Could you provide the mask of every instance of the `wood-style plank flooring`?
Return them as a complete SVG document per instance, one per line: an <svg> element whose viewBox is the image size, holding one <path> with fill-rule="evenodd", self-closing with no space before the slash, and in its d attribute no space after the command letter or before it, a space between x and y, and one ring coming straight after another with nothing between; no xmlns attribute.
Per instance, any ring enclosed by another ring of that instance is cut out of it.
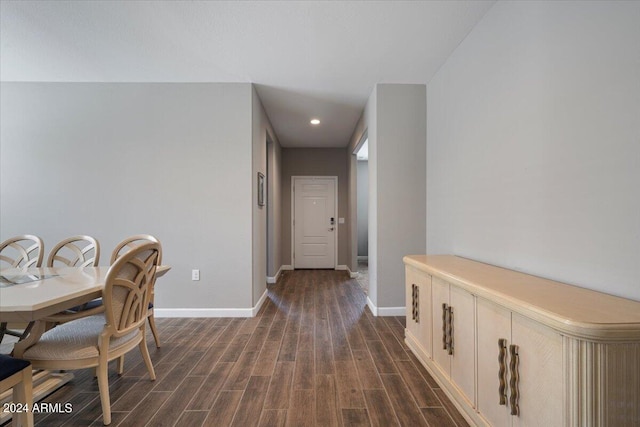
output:
<svg viewBox="0 0 640 427"><path fill-rule="evenodd" d="M110 375L113 426L370 426L462 426L467 424L404 343L404 317L374 317L366 306L366 298L359 285L344 272L327 270L298 270L285 273L276 285L269 285L267 300L255 318L239 318L157 319L163 348L156 349L149 334L148 344L158 379L152 383L137 350L127 355L124 375L118 376L113 365ZM102 420L98 386L92 370L75 371L76 379L44 399L52 403L72 403L72 413L35 414L36 426L102 426Z"/></svg>

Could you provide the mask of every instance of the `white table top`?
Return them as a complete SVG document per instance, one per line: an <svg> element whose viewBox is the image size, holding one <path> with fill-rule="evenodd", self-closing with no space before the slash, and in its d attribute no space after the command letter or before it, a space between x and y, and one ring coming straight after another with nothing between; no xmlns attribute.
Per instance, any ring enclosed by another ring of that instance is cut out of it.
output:
<svg viewBox="0 0 640 427"><path fill-rule="evenodd" d="M14 269L0 269L0 322L23 322L36 320L101 296L109 267L100 267L75 268L71 267L37 268L31 268L26 270ZM161 276L169 270L170 266L158 266L157 271L157 277ZM18 282L18 284L6 283L8 282Z"/></svg>

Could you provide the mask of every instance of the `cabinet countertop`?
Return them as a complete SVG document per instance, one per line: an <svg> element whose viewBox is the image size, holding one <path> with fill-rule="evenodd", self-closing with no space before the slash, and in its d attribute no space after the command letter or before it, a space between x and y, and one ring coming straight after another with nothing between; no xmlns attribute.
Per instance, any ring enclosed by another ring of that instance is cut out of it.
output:
<svg viewBox="0 0 640 427"><path fill-rule="evenodd" d="M451 255L408 255L403 258L405 263L425 272L442 278L480 297L484 297L553 328L566 335L597 341L637 341L640 337L640 302L603 293L464 258Z"/></svg>

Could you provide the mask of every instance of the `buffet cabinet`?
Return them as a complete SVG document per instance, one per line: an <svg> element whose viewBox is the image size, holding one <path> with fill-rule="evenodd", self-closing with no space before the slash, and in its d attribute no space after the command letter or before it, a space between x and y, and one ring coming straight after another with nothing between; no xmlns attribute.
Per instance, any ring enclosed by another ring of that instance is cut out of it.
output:
<svg viewBox="0 0 640 427"><path fill-rule="evenodd" d="M405 339L408 346L446 393L471 425L488 426L640 426L640 302L617 297L450 255L415 255L405 257L407 311Z"/></svg>

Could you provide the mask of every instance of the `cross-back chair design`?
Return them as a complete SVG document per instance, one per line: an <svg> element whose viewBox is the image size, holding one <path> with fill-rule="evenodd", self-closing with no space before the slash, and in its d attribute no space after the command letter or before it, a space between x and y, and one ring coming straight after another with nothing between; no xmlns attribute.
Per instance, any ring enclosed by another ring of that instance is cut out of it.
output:
<svg viewBox="0 0 640 427"><path fill-rule="evenodd" d="M76 267L94 267L98 266L100 257L100 246L98 240L88 235L76 235L60 241L51 251L47 259L47 267L57 267L61 266ZM54 324L61 323L96 314L103 312L102 297L54 315L47 317L46 320Z"/></svg>
<svg viewBox="0 0 640 427"><path fill-rule="evenodd" d="M33 235L20 235L8 239L0 243L0 268L17 268L26 269L32 267L41 267L44 255L44 244L40 237ZM6 322L0 323L0 344L5 334L15 336L23 339L30 331L32 324L31 322L24 331L9 330Z"/></svg>
<svg viewBox="0 0 640 427"><path fill-rule="evenodd" d="M47 267L54 267L60 265L72 267L94 267L98 265L100 256L100 249L99 242L93 237L85 235L76 235L63 240L56 245L51 251L47 260Z"/></svg>
<svg viewBox="0 0 640 427"><path fill-rule="evenodd" d="M20 268L41 267L44 255L44 244L40 237L32 235L20 235L8 239L0 243L0 267L5 268Z"/></svg>
<svg viewBox="0 0 640 427"><path fill-rule="evenodd" d="M162 261L162 253L160 241L154 236L146 234L137 234L129 237L117 244L112 253L110 261L112 265L118 258L118 257L136 247L147 242L154 242L160 244L160 249L158 263L159 266ZM155 322L154 315L154 295L155 279L151 286L151 296L148 309L148 319L150 328L157 348L161 347L160 346L159 336Z"/></svg>
<svg viewBox="0 0 640 427"><path fill-rule="evenodd" d="M31 361L34 369L70 370L96 367L103 414L103 421L105 425L111 424L111 416L108 377L108 362L120 358L137 346L141 353L151 379L155 381L155 373L146 344L145 328L151 288L160 256L160 244L152 242L140 245L119 257L110 268L107 274L103 294L104 313L79 319L62 324L42 334L39 340L30 346L16 348L17 356ZM45 328L44 322L38 322L36 333L41 333ZM120 374L123 366L118 365Z"/></svg>

